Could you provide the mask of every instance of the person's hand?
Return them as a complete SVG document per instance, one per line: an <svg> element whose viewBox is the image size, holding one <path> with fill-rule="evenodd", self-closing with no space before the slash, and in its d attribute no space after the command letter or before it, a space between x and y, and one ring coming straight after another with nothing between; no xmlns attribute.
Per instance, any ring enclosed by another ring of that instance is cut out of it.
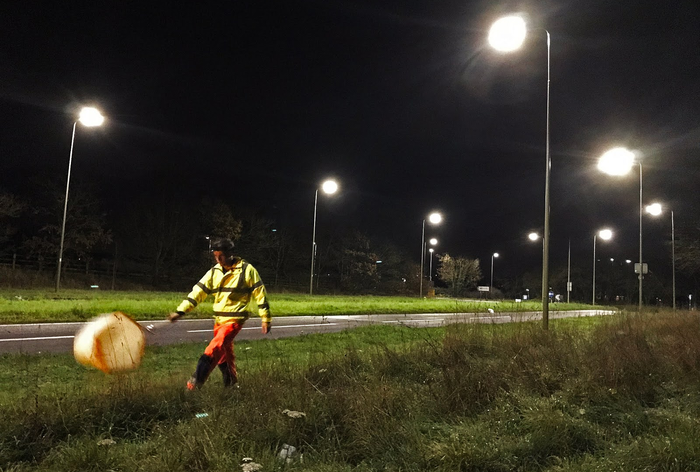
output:
<svg viewBox="0 0 700 472"><path fill-rule="evenodd" d="M184 315L184 312L179 311L179 312L170 313L168 316L168 320L171 322L175 322Z"/></svg>
<svg viewBox="0 0 700 472"><path fill-rule="evenodd" d="M262 325L262 332L263 334L267 334L270 332L271 328L271 323L269 322L263 322Z"/></svg>

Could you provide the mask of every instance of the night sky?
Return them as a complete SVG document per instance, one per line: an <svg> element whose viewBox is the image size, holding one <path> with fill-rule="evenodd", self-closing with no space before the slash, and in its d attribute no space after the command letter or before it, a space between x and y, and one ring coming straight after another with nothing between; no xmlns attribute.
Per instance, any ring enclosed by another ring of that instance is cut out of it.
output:
<svg viewBox="0 0 700 472"><path fill-rule="evenodd" d="M21 194L29 179L65 182L72 124L81 105L99 106L109 121L100 129L77 128L72 179L97 184L110 214L122 214L156 193L196 199L207 195L223 198L234 207L256 208L285 225L311 232L314 190L327 175L338 178L342 192L333 198L319 197L319 233L355 229L392 240L418 258L422 221L432 209L443 212L445 224L427 233L440 239L439 252L481 258L485 273L493 251L501 253L497 270L508 275L538 267L542 249L525 238L530 231L543 231L547 46L543 27L551 33L551 265L565 265L569 238L574 260L589 262L594 231L606 225L616 232L615 240L599 247L602 257L637 260L639 173L616 179L596 170L597 157L613 146L625 146L643 155L645 204L657 199L675 211L676 226L699 219L700 2L696 0L640 1L581 0L528 2L375 0L259 1L190 2L189 6L144 2L6 2L0 9L0 99L0 189ZM531 28L522 50L506 55L491 50L485 42L489 26L502 13L526 13ZM670 269L666 243L670 238L670 214L655 219L645 217L645 255Z"/></svg>

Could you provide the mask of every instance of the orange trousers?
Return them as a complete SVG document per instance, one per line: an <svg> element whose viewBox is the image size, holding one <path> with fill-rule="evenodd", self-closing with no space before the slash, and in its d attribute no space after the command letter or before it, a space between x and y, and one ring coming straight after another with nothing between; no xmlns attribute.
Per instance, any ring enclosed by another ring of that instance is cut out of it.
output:
<svg viewBox="0 0 700 472"><path fill-rule="evenodd" d="M209 371L203 380L205 380L217 364L222 371L225 384L232 384L237 382L237 372L235 364L235 359L233 342L235 337L243 327L243 321L222 323L221 324L215 323L214 328L214 336L203 354L212 358L209 367Z"/></svg>

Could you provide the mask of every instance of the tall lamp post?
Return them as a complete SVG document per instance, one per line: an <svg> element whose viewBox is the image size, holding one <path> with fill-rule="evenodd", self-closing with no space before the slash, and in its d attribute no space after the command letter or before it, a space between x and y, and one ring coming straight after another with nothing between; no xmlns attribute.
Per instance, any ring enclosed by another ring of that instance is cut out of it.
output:
<svg viewBox="0 0 700 472"><path fill-rule="evenodd" d="M101 126L104 121L104 117L96 108L90 107L83 107L80 112L78 120L74 122L72 133L66 187L62 225L57 267L56 284L56 292L60 291L60 284L64 244L69 190L74 142L77 124L79 121L83 126L90 127Z"/></svg>
<svg viewBox="0 0 700 472"><path fill-rule="evenodd" d="M631 169L635 162L635 154L623 147L617 147L608 151L601 156L598 163L598 168L605 173L614 176L619 176L626 175ZM643 279L644 269L642 254L642 235L643 195L643 172L641 159L636 159L639 170L639 253L638 276L638 289L639 293L638 302L638 309L641 313L643 301Z"/></svg>
<svg viewBox="0 0 700 472"><path fill-rule="evenodd" d="M491 275L490 279L489 294L490 292L492 299L493 297L493 283L494 263L494 258L498 258L499 257L499 253L493 253L491 257Z"/></svg>
<svg viewBox="0 0 700 472"><path fill-rule="evenodd" d="M549 278L549 250L550 228L550 174L551 170L550 149L550 33L545 28L547 51L546 112L546 120L545 155L546 159L545 174L544 219L543 244L542 271L542 290L543 328L548 330L549 314L549 300L548 296ZM527 29L524 19L519 16L507 16L496 21L490 29L488 39L491 46L495 49L502 52L510 52L518 49L522 44L526 35Z"/></svg>
<svg viewBox="0 0 700 472"><path fill-rule="evenodd" d="M314 216L313 223L312 244L311 263L310 280L310 287L309 294L312 295L313 293L314 276L316 249L317 249L315 237L316 237L317 210L318 192L318 187L315 192L314 205ZM321 190L328 195L334 194L338 189L338 184L333 180L330 179L323 182L321 186Z"/></svg>
<svg viewBox="0 0 700 472"><path fill-rule="evenodd" d="M674 213L671 209L671 220L672 254L672 285L673 309L675 312L676 306L676 293L675 270L675 238L674 217ZM660 203L652 203L645 208L647 213L653 216L657 216L661 215L662 211L662 207Z"/></svg>
<svg viewBox="0 0 700 472"><path fill-rule="evenodd" d="M433 258L434 248L430 247L428 250L430 254L429 271L429 281L433 282L432 281L432 262ZM438 240L435 238L430 238L429 242L431 246L434 246L438 244Z"/></svg>
<svg viewBox="0 0 700 472"><path fill-rule="evenodd" d="M595 305L596 295L596 240L597 236L600 236L601 239L606 241L612 238L612 231L609 229L604 229L595 234L594 233L593 244L593 261L592 296L592 305Z"/></svg>
<svg viewBox="0 0 700 472"><path fill-rule="evenodd" d="M425 226L426 220L423 218L422 223L421 253L420 264L420 268L419 297L422 298L423 296L423 289L422 291L423 284L424 270L425 248ZM442 220L442 215L437 212L432 212L428 217L428 223L435 225L439 224Z"/></svg>
<svg viewBox="0 0 700 472"><path fill-rule="evenodd" d="M434 248L429 248L430 257L429 270L429 281L433 282L432 281L432 266L433 260Z"/></svg>

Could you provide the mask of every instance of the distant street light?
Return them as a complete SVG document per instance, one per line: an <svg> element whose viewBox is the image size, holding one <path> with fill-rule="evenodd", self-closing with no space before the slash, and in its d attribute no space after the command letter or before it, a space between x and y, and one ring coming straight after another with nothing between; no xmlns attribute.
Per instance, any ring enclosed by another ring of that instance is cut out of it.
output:
<svg viewBox="0 0 700 472"><path fill-rule="evenodd" d="M626 175L634 165L636 156L633 152L621 147L617 147L608 151L601 156L598 163L598 168L605 173L614 176L619 176ZM643 209L642 205L643 197L643 172L641 159L636 158L639 169L639 259L638 284L639 288L638 309L641 313L643 300L642 288L643 282L642 234L642 219Z"/></svg>
<svg viewBox="0 0 700 472"><path fill-rule="evenodd" d="M314 216L313 223L312 244L311 265L310 282L310 295L313 295L313 290L314 276L316 249L317 248L315 239L316 235L317 210L318 192L318 187L315 192L314 207ZM338 184L333 180L327 180L322 183L321 188L323 192L330 195L335 193L338 189Z"/></svg>
<svg viewBox="0 0 700 472"><path fill-rule="evenodd" d="M423 293L422 289L423 285L424 270L425 248L425 225L426 221L424 218L422 221L422 228L421 251L420 268L419 297L422 298L423 297ZM442 215L437 212L432 212L428 217L428 222L433 225L441 224L442 219Z"/></svg>
<svg viewBox="0 0 700 472"><path fill-rule="evenodd" d="M532 242L537 241L540 237L538 233L533 232L528 235L528 237Z"/></svg>
<svg viewBox="0 0 700 472"><path fill-rule="evenodd" d="M83 107L80 112L78 120L74 122L72 132L66 188L62 226L57 268L56 285L56 292L60 291L60 284L64 244L69 190L74 142L75 134L78 121L84 126L89 127L94 127L102 125L104 118L102 114L96 109L92 107Z"/></svg>
<svg viewBox="0 0 700 472"><path fill-rule="evenodd" d="M430 254L429 275L429 279L432 283L432 262L434 250L433 248L429 248L428 250ZM438 240L435 238L431 238L429 241L430 245L434 246L438 244Z"/></svg>
<svg viewBox="0 0 700 472"><path fill-rule="evenodd" d="M671 214L671 226L672 248L672 285L673 309L675 312L676 306L676 291L675 268L675 238L674 217L674 213L672 209ZM653 216L657 216L661 215L662 211L662 205L659 203L652 203L646 207L646 212Z"/></svg>
<svg viewBox="0 0 700 472"><path fill-rule="evenodd" d="M543 328L548 330L549 314L549 300L548 296L549 278L549 251L550 229L550 174L551 170L550 147L550 34L545 28L547 51L546 114L546 132L545 155L546 159L545 174L544 219L543 242L542 275L542 310ZM488 39L491 46L495 49L502 52L510 52L519 48L525 39L527 28L524 19L516 15L501 18L495 22L490 29Z"/></svg>
<svg viewBox="0 0 700 472"><path fill-rule="evenodd" d="M606 241L612 238L612 231L608 229L604 229L595 234L594 233L593 244L593 292L592 305L595 305L596 290L595 286L596 280L596 239L599 235L601 239Z"/></svg>
<svg viewBox="0 0 700 472"><path fill-rule="evenodd" d="M433 258L434 250L433 248L429 248L430 257L429 272L429 279L432 283L432 270Z"/></svg>
<svg viewBox="0 0 700 472"><path fill-rule="evenodd" d="M493 297L493 283L494 263L494 258L498 258L499 257L499 253L493 253L491 257L491 273L490 286L489 290L490 290L491 297Z"/></svg>

